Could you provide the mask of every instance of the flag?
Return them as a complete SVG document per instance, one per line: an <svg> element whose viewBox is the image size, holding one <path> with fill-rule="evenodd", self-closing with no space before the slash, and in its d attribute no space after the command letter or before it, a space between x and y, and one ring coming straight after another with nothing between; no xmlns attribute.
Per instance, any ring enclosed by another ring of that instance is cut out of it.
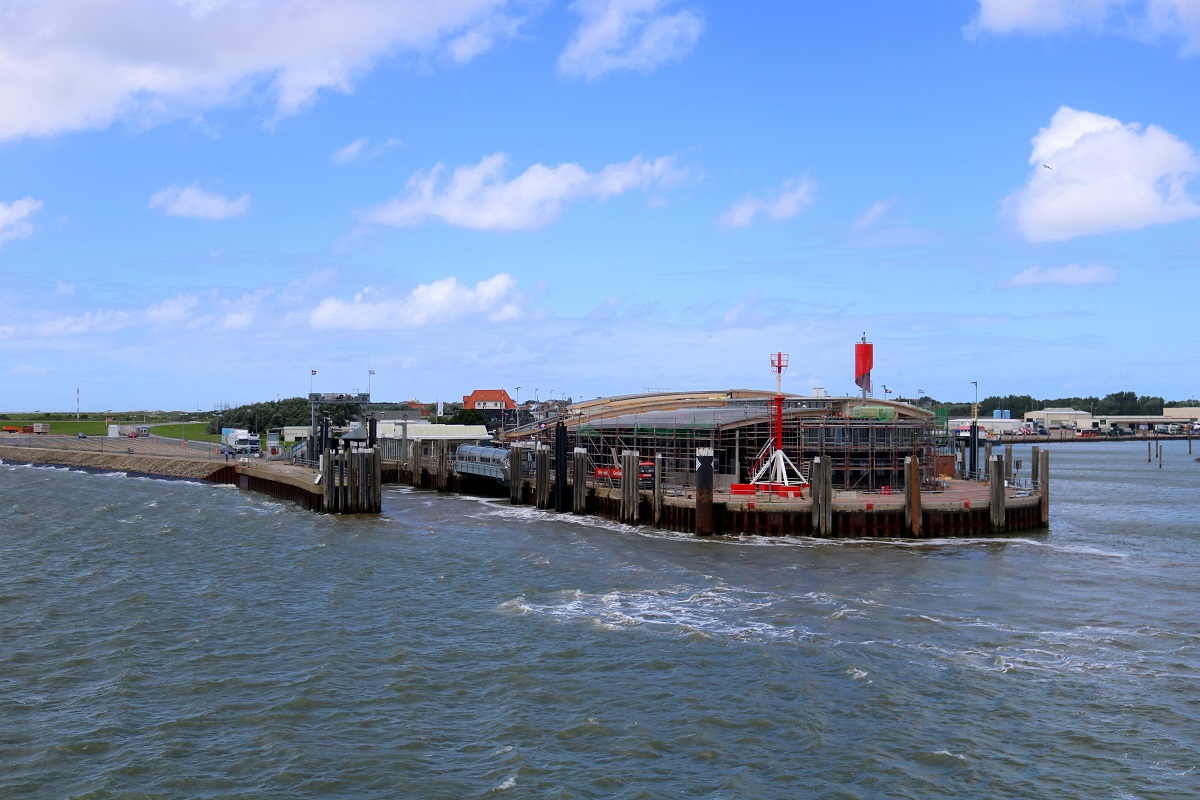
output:
<svg viewBox="0 0 1200 800"><path fill-rule="evenodd" d="M376 374L374 370L369 370L369 375L372 375Z"/></svg>
<svg viewBox="0 0 1200 800"><path fill-rule="evenodd" d="M318 373L317 372L314 368L312 371L311 369L311 375L314 376Z"/></svg>

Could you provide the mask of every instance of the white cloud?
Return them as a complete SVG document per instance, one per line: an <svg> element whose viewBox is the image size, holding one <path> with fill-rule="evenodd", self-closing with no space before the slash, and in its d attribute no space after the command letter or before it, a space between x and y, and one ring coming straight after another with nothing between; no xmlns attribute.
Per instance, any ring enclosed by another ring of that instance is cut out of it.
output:
<svg viewBox="0 0 1200 800"><path fill-rule="evenodd" d="M36 335L43 338L70 335L77 335L116 331L128 327L132 322L132 316L126 311L98 311L75 315L62 316L34 325L33 330Z"/></svg>
<svg viewBox="0 0 1200 800"><path fill-rule="evenodd" d="M851 226L860 229L869 227L875 224L880 219L898 202L897 198L892 198L881 201L875 203L864 212Z"/></svg>
<svg viewBox="0 0 1200 800"><path fill-rule="evenodd" d="M190 295L180 295L149 306L146 310L146 317L152 324L160 326L168 326L186 322L191 318L193 310L201 303L197 297Z"/></svg>
<svg viewBox="0 0 1200 800"><path fill-rule="evenodd" d="M1167 223L1200 216L1200 206L1187 194L1187 181L1200 170L1200 160L1188 145L1156 125L1142 126L1063 106L1032 141L1033 147L1029 162L1033 168L1026 185L1005 200L1006 208L1014 215L1019 229L1028 241L1041 242L1117 230L1138 229L1153 224Z"/></svg>
<svg viewBox="0 0 1200 800"><path fill-rule="evenodd" d="M1076 286L1111 283L1117 279L1117 271L1113 268L1097 264L1081 267L1078 263L1060 267L1046 267L1034 266L1022 271L1012 278L1008 285L1016 287L1040 286L1045 285Z"/></svg>
<svg viewBox="0 0 1200 800"><path fill-rule="evenodd" d="M1193 0L979 0L979 14L965 29L970 36L982 31L1001 34L1023 33L1044 34L1079 28L1089 29L1098 32L1112 32L1139 40L1152 42L1162 39L1182 41L1180 54L1186 56L1200 52L1200 4Z"/></svg>
<svg viewBox="0 0 1200 800"><path fill-rule="evenodd" d="M612 71L629 70L647 72L666 62L682 59L693 49L704 27L703 17L697 11L685 9L670 14L671 0L578 0L570 6L582 19L580 26L575 32L559 59L559 70L566 75L593 78Z"/></svg>
<svg viewBox="0 0 1200 800"><path fill-rule="evenodd" d="M118 3L81 3L70 0L41 0L35 3L6 3L0 34L0 140L106 127L119 119L142 125L183 118L263 93L274 103L276 117L291 114L311 104L321 90L350 91L355 80L383 57L403 52L468 60L519 29L523 6L539 6L526 0L352 0L334 3L288 0L255 2L128 0Z"/></svg>
<svg viewBox="0 0 1200 800"><path fill-rule="evenodd" d="M309 322L314 329L378 330L418 328L445 323L471 316L477 316L494 323L517 319L522 315L524 299L517 293L516 280L506 272L477 283L474 288L460 284L453 276L418 286L405 296L392 297L369 287L358 293L351 302L332 297L323 300L312 313Z"/></svg>
<svg viewBox="0 0 1200 800"><path fill-rule="evenodd" d="M431 171L415 174L407 183L408 193L366 213L365 220L370 223L395 227L411 227L435 218L454 226L480 230L537 230L557 219L568 204L587 199L603 200L634 190L643 190L680 181L687 172L676 167L672 157L661 157L652 161L637 157L627 162L609 165L592 174L578 164L566 163L552 167L536 164L509 182L503 179L508 160L507 154L497 153L485 157L476 165L458 167L444 184L441 179L446 169L439 163Z"/></svg>
<svg viewBox="0 0 1200 800"><path fill-rule="evenodd" d="M33 233L33 224L28 218L43 206L42 202L29 197L9 203L0 202L0 243L13 239L27 237Z"/></svg>
<svg viewBox="0 0 1200 800"><path fill-rule="evenodd" d="M383 154L386 150L401 144L401 140L394 138L390 138L381 144L372 145L368 137L362 137L341 148L334 151L330 157L332 163L343 164L371 159Z"/></svg>
<svg viewBox="0 0 1200 800"><path fill-rule="evenodd" d="M221 327L227 330L239 330L247 328L253 323L255 316L253 311L230 312L221 318Z"/></svg>
<svg viewBox="0 0 1200 800"><path fill-rule="evenodd" d="M718 224L723 227L745 227L751 224L756 216L763 214L773 221L791 219L799 214L813 203L817 183L810 178L789 178L777 189L769 193L765 198L749 197L726 210L718 219Z"/></svg>
<svg viewBox="0 0 1200 800"><path fill-rule="evenodd" d="M230 199L218 194L206 192L194 184L187 187L172 186L162 189L151 198L149 206L159 210L170 216L216 220L223 220L247 214L250 207L250 195L244 195L236 199Z"/></svg>

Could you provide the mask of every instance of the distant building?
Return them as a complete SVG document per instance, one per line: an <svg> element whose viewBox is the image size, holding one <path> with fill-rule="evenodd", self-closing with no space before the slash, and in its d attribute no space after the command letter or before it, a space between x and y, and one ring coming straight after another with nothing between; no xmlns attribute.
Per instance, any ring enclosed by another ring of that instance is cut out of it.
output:
<svg viewBox="0 0 1200 800"><path fill-rule="evenodd" d="M428 411L423 412L415 408L410 409L394 410L384 410L376 412L376 417L381 421L414 420L418 420L428 416Z"/></svg>
<svg viewBox="0 0 1200 800"><path fill-rule="evenodd" d="M489 425L496 425L502 423L505 411L515 411L516 405L504 389L495 390L475 390L469 395L463 397L463 409L478 411Z"/></svg>

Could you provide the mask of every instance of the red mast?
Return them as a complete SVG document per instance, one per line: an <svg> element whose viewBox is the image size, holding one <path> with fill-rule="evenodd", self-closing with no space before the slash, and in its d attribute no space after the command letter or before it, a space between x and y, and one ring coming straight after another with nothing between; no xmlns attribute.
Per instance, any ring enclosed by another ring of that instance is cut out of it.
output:
<svg viewBox="0 0 1200 800"><path fill-rule="evenodd" d="M775 411L772 435L775 450L783 451L782 426L784 396L782 392L782 374L788 365L788 354L777 353L771 356L771 363L777 377L777 390L774 400Z"/></svg>

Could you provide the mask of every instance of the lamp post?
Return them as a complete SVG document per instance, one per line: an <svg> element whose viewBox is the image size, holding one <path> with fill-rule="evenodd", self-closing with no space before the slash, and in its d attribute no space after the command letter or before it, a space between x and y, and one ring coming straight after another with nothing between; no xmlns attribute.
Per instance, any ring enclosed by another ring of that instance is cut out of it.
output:
<svg viewBox="0 0 1200 800"><path fill-rule="evenodd" d="M520 421L519 414L520 410L519 397L520 385L515 387L514 403L515 409L516 427L520 427Z"/></svg>

